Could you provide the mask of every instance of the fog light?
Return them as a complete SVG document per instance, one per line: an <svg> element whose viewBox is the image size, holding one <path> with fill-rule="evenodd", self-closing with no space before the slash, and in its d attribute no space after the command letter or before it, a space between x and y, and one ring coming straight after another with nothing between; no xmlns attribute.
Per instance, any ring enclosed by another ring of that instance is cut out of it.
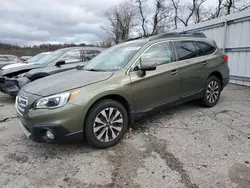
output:
<svg viewBox="0 0 250 188"><path fill-rule="evenodd" d="M46 136L50 139L53 140L54 139L54 135L51 131L47 130L46 132Z"/></svg>

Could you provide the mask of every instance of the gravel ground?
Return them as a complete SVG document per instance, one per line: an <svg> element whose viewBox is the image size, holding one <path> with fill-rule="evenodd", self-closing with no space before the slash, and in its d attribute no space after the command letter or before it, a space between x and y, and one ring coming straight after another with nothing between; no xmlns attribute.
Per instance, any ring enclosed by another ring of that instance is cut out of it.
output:
<svg viewBox="0 0 250 188"><path fill-rule="evenodd" d="M246 188L250 186L250 88L234 85L230 85L225 88L218 104L212 108L202 108L195 102L189 103L160 112L137 122L134 130L130 129L125 137L119 144L112 148L104 150L93 149L84 144L53 145L45 144L39 144L27 139L19 128L14 107L14 99L6 95L0 94L0 188L53 187L64 188L71 187L112 188L125 187L172 188L176 187L181 188L228 188L235 187Z"/></svg>

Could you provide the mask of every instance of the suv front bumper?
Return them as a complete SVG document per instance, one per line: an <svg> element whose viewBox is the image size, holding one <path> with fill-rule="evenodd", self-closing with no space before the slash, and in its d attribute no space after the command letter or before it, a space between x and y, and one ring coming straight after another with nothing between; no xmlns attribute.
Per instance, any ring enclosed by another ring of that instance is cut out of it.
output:
<svg viewBox="0 0 250 188"><path fill-rule="evenodd" d="M25 125L24 126L20 120L19 123L21 129L27 137L28 138L36 142L41 143L60 143L78 141L82 141L83 139L83 131L77 131L79 132L71 133L71 132L60 125L36 125L32 127L31 132ZM46 136L46 131L50 131L54 135L54 139L51 139Z"/></svg>
<svg viewBox="0 0 250 188"><path fill-rule="evenodd" d="M29 79L25 77L13 78L9 78L4 76L0 76L0 91L4 93L8 94L12 96L16 96L18 93L21 87L22 87L30 82L30 80Z"/></svg>
<svg viewBox="0 0 250 188"><path fill-rule="evenodd" d="M15 106L18 118L20 122L20 126L22 130L28 138L36 142L45 143L60 143L65 141L69 142L70 141L83 141L83 128L84 120L82 117L83 107L79 105L72 104L68 102L65 106L59 108L49 109L34 109L33 105L41 96L34 95L21 90L16 98ZM46 133L48 131L53 134L54 138L50 139Z"/></svg>

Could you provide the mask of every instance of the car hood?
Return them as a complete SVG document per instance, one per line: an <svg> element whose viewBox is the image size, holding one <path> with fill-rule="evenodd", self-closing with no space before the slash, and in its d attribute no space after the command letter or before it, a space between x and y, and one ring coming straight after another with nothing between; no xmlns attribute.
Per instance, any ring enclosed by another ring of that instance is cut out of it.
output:
<svg viewBox="0 0 250 188"><path fill-rule="evenodd" d="M113 72L97 72L93 71L76 70L72 70L68 71L46 77L35 81L30 83L21 89L29 93L41 96L47 96L63 92L88 85L103 81L109 78L113 75Z"/></svg>
<svg viewBox="0 0 250 188"><path fill-rule="evenodd" d="M3 70L6 69L19 67L23 66L27 66L29 64L21 63L16 63L8 65L7 65L2 68Z"/></svg>
<svg viewBox="0 0 250 188"><path fill-rule="evenodd" d="M32 69L39 68L40 66L36 64L30 64L16 63L18 64L8 65L2 68L2 73L1 73L3 76L8 74L20 71L28 70L27 71Z"/></svg>

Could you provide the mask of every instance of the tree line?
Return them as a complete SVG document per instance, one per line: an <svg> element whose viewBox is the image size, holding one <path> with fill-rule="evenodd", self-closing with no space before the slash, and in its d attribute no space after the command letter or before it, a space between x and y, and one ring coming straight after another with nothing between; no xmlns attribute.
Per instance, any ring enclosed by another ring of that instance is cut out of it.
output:
<svg viewBox="0 0 250 188"><path fill-rule="evenodd" d="M102 27L109 35L111 40L116 43L129 39L132 34L138 35L142 37L149 36L157 34L187 26L190 24L193 24L216 18L236 12L242 11L250 8L250 0L216 0L214 4L210 7L205 6L208 4L209 0L189 0L189 2L186 0L126 0L121 3L105 11L105 15L106 23Z"/></svg>
<svg viewBox="0 0 250 188"><path fill-rule="evenodd" d="M39 53L52 51L63 48L72 47L82 46L86 46L87 45L83 43L79 44L45 44L30 46L26 46L22 47L17 45L6 44L4 43L0 43L0 54L7 54L19 56L31 56L35 55Z"/></svg>
<svg viewBox="0 0 250 188"><path fill-rule="evenodd" d="M70 43L72 44L45 44L30 46L21 46L3 43L0 42L0 54L6 54L19 56L33 56L40 53L44 52L48 52L56 50L63 48L71 47L86 46L98 47L107 48L111 46L113 42L109 41L102 41L104 42L99 42L95 44L88 44L88 45L84 43L78 44Z"/></svg>

